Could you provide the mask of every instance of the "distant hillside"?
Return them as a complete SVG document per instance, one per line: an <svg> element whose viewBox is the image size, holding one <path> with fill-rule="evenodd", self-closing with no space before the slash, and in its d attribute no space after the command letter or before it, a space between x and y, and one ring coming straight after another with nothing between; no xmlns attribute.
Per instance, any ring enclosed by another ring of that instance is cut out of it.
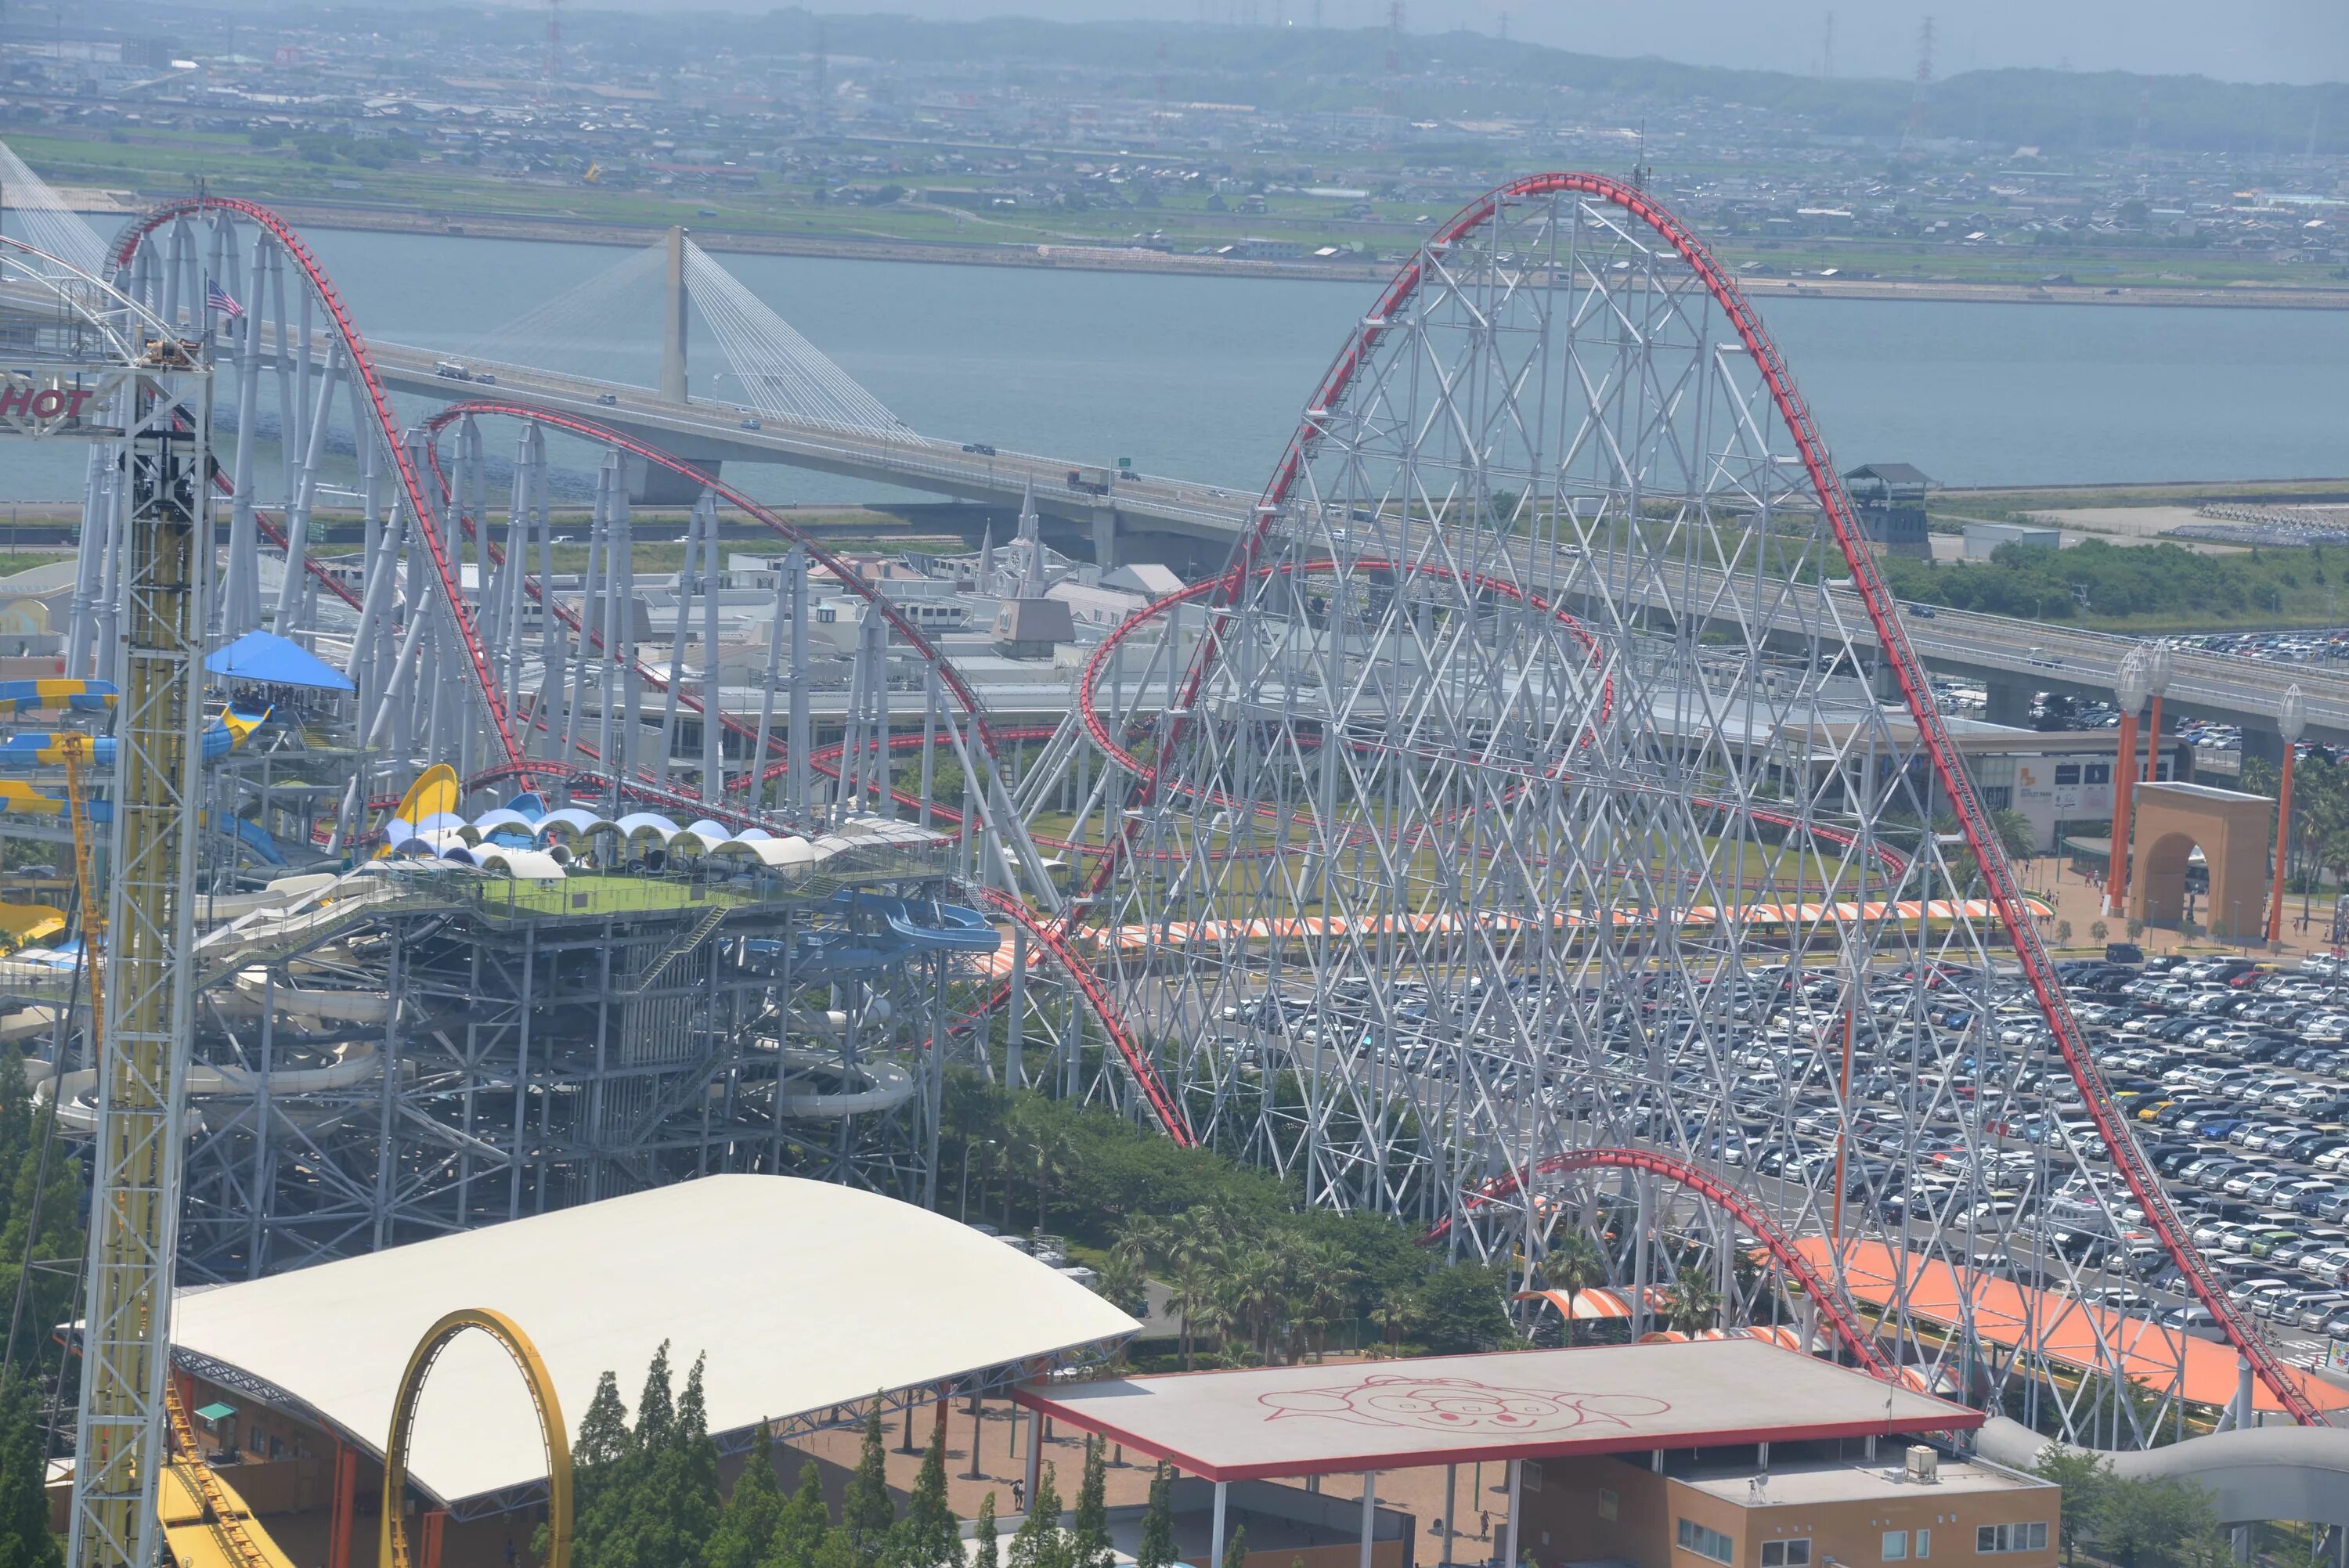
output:
<svg viewBox="0 0 2349 1568"><path fill-rule="evenodd" d="M1390 40L1383 30L1206 26L1163 23L1067 24L1010 17L966 23L874 15L823 15L797 6L757 15L691 9L657 15L566 7L566 38L624 47L635 61L687 71L714 55L802 57L821 44L833 57L968 63L975 80L1093 75L1102 98L1149 98L1164 77L1169 98L1239 100L1293 113L1393 107L1417 118L1525 117L1576 120L1703 106L1741 105L1784 127L1838 137L1899 138L1909 126L1917 90L1908 80L1835 78L1588 55L1466 32L1406 35L1396 77L1387 71ZM2262 156L2349 153L2349 83L2302 87L2224 83L2206 77L2006 69L1966 72L1930 84L1918 107L1920 134L2063 152L2130 148ZM441 31L455 44L501 31L520 45L543 35L543 14L533 5L505 8L421 8L401 14L403 34ZM383 15L383 5L301 6L305 20ZM93 12L130 14L130 6L99 4Z"/></svg>

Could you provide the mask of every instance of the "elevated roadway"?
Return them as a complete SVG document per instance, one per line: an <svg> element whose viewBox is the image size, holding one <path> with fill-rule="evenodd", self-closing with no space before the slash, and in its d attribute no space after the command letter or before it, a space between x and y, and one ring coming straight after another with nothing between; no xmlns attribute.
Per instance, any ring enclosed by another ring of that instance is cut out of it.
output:
<svg viewBox="0 0 2349 1568"><path fill-rule="evenodd" d="M466 364L494 374L496 394L594 418L698 462L777 462L993 505L1016 505L1031 485L1039 511L1082 528L1104 564L1115 561L1120 541L1141 535L1189 543L1195 562L1212 568L1251 516L1257 496L1219 487L1147 475L1113 482L1104 496L1071 489L1069 472L1087 466L1028 452L974 453L908 430L881 433L786 421L712 401L675 402L644 388L522 366ZM1911 643L1936 672L1987 685L1996 721L2026 724L2031 692L2048 688L2086 697L2109 697L2121 660L2137 638L1966 612L1940 610L1906 617ZM2310 738L2349 745L2349 671L2180 650L2175 656L2164 708L2173 715L2244 724L2253 754L2275 748L2274 722L2285 688L2297 683L2307 698ZM379 342L370 345L386 384L411 395L452 401L482 395L483 384L439 375L433 351ZM1856 593L1830 592L1837 617L1866 641L1869 622ZM1718 573L1699 572L1681 590L1699 603L1713 603L1723 584ZM1790 639L1811 630L1791 606L1778 612L1773 631ZM1642 596L1669 610L1671 592L1651 585ZM1540 573L1527 572L1528 586L1540 587Z"/></svg>
<svg viewBox="0 0 2349 1568"><path fill-rule="evenodd" d="M1176 536L1218 560L1256 500L1251 494L1152 476L1118 480L1101 495L1071 487L1069 475L1092 466L1012 450L975 452L905 429L883 432L785 420L721 401L666 399L646 388L523 366L458 360L471 371L488 371L495 382L459 379L438 372L444 356L429 350L370 340L369 348L384 385L399 393L452 402L493 394L596 420L690 461L781 463L992 505L1017 505L1030 485L1040 511L1088 531L1098 554L1113 559L1118 537L1143 533Z"/></svg>

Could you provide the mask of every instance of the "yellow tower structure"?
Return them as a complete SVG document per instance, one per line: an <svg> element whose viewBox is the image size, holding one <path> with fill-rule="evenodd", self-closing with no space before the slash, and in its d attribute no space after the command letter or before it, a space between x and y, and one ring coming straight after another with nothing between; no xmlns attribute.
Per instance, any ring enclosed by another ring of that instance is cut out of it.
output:
<svg viewBox="0 0 2349 1568"><path fill-rule="evenodd" d="M81 1341L83 1354L69 1540L69 1568L147 1568L160 1557L157 1494L165 1458L170 1319L182 1139L181 1089L190 1024L186 972L191 949L205 593L210 575L205 438L210 423L210 381L191 346L168 337L147 338L140 373L123 379L119 391L129 514L115 541L124 613L122 642L110 652L119 687L109 851L104 992L109 1002L98 1058L99 1099Z"/></svg>

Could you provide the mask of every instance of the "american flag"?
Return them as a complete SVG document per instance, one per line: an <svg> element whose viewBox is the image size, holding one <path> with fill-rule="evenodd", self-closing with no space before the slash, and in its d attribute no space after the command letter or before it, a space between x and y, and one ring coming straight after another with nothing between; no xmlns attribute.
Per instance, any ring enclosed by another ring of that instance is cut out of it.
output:
<svg viewBox="0 0 2349 1568"><path fill-rule="evenodd" d="M208 310L220 313L233 319L241 318L244 314L243 308L215 282L208 284L206 303Z"/></svg>

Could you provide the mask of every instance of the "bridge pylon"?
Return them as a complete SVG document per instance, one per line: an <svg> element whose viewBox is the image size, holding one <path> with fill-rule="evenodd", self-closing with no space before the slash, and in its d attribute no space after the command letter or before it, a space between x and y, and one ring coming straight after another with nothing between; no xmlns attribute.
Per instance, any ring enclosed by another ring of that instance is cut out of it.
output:
<svg viewBox="0 0 2349 1568"><path fill-rule="evenodd" d="M683 404L688 397L687 344L689 296L686 275L686 230L680 226L670 229L666 241L666 292L663 316L663 344L660 368L660 395L664 399Z"/></svg>

